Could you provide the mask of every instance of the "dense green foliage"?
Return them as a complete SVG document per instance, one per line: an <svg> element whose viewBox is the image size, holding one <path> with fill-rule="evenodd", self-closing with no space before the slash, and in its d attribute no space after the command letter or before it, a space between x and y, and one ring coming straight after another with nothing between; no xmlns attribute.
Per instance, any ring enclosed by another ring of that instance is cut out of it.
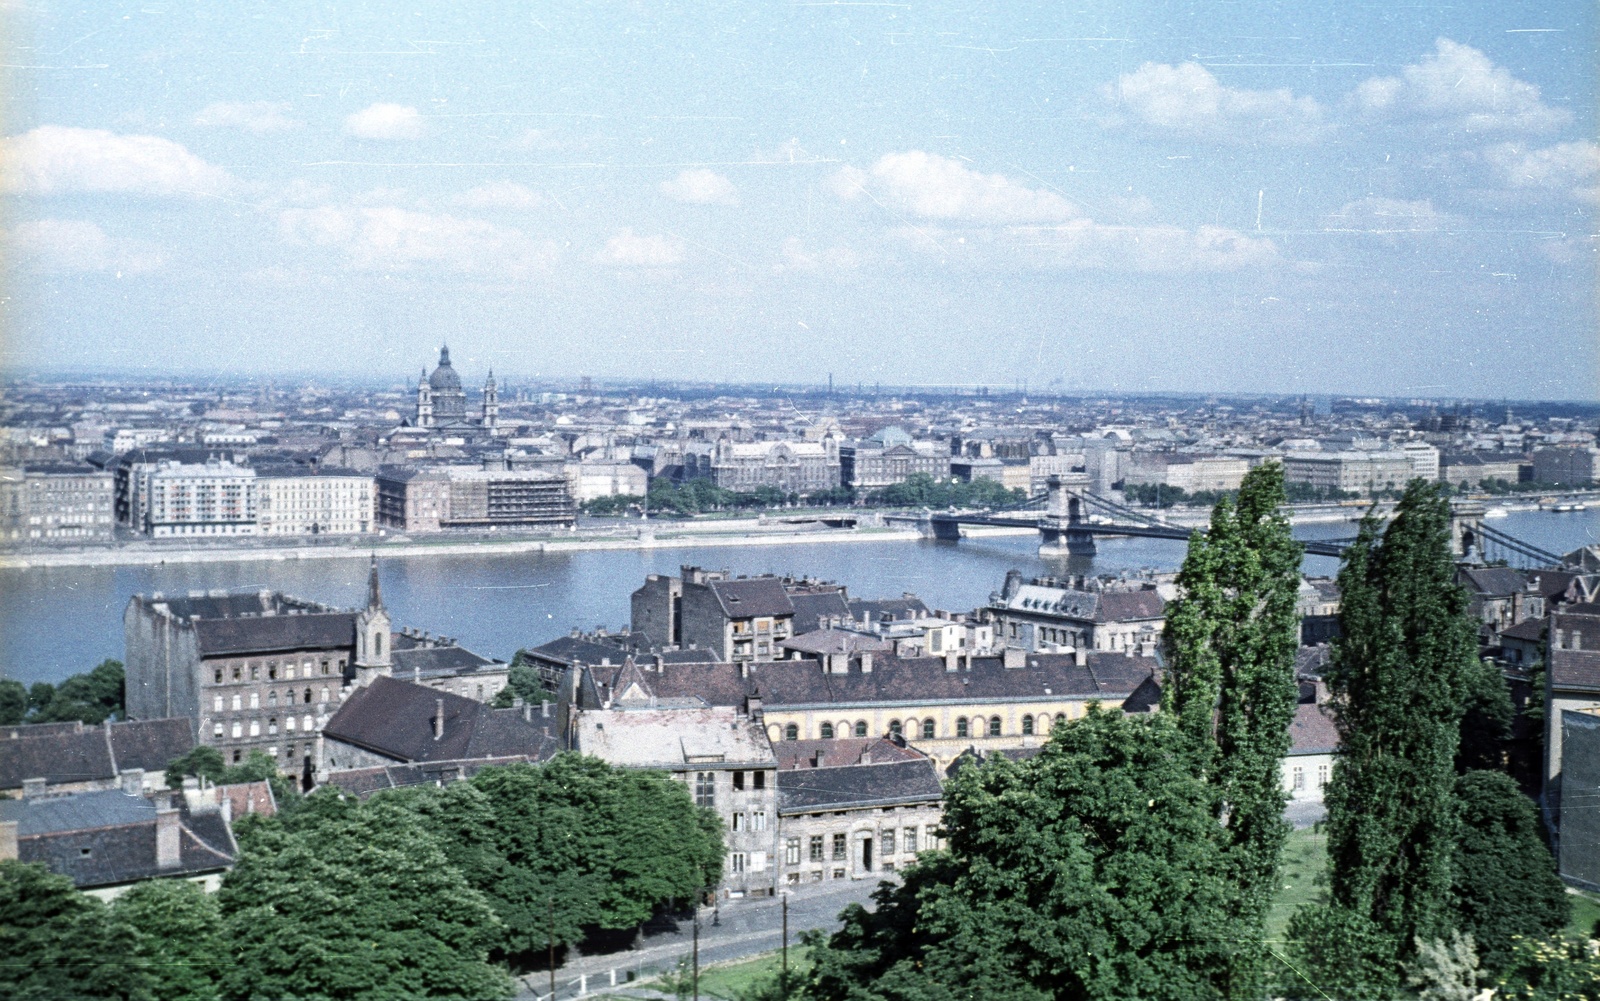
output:
<svg viewBox="0 0 1600 1001"><path fill-rule="evenodd" d="M642 495L626 495L618 494L593 498L583 503L581 507L584 513L599 516L610 516L624 514L642 505L645 499Z"/></svg>
<svg viewBox="0 0 1600 1001"><path fill-rule="evenodd" d="M1449 542L1449 505L1433 484L1412 481L1380 539L1377 520L1366 518L1339 574L1341 631L1326 675L1342 744L1325 797L1331 868L1328 906L1304 909L1290 925L1300 959L1323 991L1369 996L1394 988L1417 940L1444 939L1452 925L1452 862L1458 830L1454 793L1455 763L1468 679L1477 668L1475 627L1466 614L1467 594L1455 582Z"/></svg>
<svg viewBox="0 0 1600 1001"><path fill-rule="evenodd" d="M135 934L134 959L149 975L154 996L160 1001L218 1001L225 950L219 936L220 914L216 900L198 884L185 880L156 880L138 884L112 903L112 916Z"/></svg>
<svg viewBox="0 0 1600 1001"><path fill-rule="evenodd" d="M1588 1001L1600 997L1600 954L1593 939L1557 936L1545 939L1525 938L1514 941L1509 969L1499 978L1496 998L1505 1001Z"/></svg>
<svg viewBox="0 0 1600 1001"><path fill-rule="evenodd" d="M0 679L0 726L11 726L23 723L26 717L28 708L28 690L22 683L11 679Z"/></svg>
<svg viewBox="0 0 1600 1001"><path fill-rule="evenodd" d="M545 687L538 671L527 663L526 651L518 650L509 667L507 685L496 696L492 704L497 708L513 708L514 700L520 698L526 703L535 703L552 698L554 694Z"/></svg>
<svg viewBox="0 0 1600 1001"><path fill-rule="evenodd" d="M1516 937L1542 938L1560 931L1568 920L1571 905L1543 837L1536 808L1507 774L1495 771L1470 771L1455 780L1456 799L1461 810L1459 839L1454 860L1453 884L1454 906L1460 929L1473 935L1483 968L1494 974L1510 965Z"/></svg>
<svg viewBox="0 0 1600 1001"><path fill-rule="evenodd" d="M280 804L298 795L299 787L295 779L280 774L276 760L259 750L252 750L239 765L227 765L221 753L212 747L199 745L183 756L168 763L165 775L167 787L174 789L181 788L184 777L197 777L216 785L266 781L272 785L274 795Z"/></svg>
<svg viewBox="0 0 1600 1001"><path fill-rule="evenodd" d="M1129 716L1093 707L1085 718L1055 729L1038 757L1018 765L1001 756L960 771L946 789L947 850L930 853L904 873L902 884L879 890L875 912L852 906L843 915L844 927L826 943L814 942L808 994L832 1001L916 1001L963 998L1203 998L1224 996L1231 950L1227 867L1219 849L1211 792L1193 770L1186 738L1170 715Z"/></svg>
<svg viewBox="0 0 1600 1001"><path fill-rule="evenodd" d="M1208 787L1232 894L1229 905L1238 947L1231 963L1230 995L1248 996L1261 981L1267 960L1259 944L1277 886L1276 874L1287 832L1280 767L1290 745L1289 730L1299 695L1294 671L1299 629L1296 606L1302 553L1279 509L1284 502L1282 466L1271 462L1246 475L1236 503L1225 499L1215 506L1208 532L1194 534L1177 582L1181 597L1167 609L1166 640L1169 666L1163 690L1163 710L1179 722L1197 775Z"/></svg>
<svg viewBox="0 0 1600 1001"><path fill-rule="evenodd" d="M273 818L248 817L236 827L243 851L218 896L230 955L223 972L223 993L227 998L269 1001L290 997L328 997L367 1001L394 998L460 997L491 998L510 996L511 981L487 959L501 931L493 909L450 862L437 838L417 816L398 803L379 801L363 804L328 790L309 796L299 808Z"/></svg>
<svg viewBox="0 0 1600 1001"><path fill-rule="evenodd" d="M1499 770L1506 766L1506 747L1511 735L1515 711L1505 679L1500 670L1491 660L1481 660L1465 667L1463 681L1463 711L1456 757L1456 768L1459 773L1473 769Z"/></svg>
<svg viewBox="0 0 1600 1001"><path fill-rule="evenodd" d="M1170 486L1163 484L1125 484L1122 488L1123 495L1128 502L1147 507L1168 508L1178 504L1214 505L1224 500L1230 500L1238 495L1236 490L1204 490L1190 492L1181 487Z"/></svg>
<svg viewBox="0 0 1600 1001"><path fill-rule="evenodd" d="M124 670L121 662L107 659L88 672L74 675L55 685L38 681L26 689L17 681L0 681L0 725L81 721L97 725L108 719L121 719L124 714Z"/></svg>
<svg viewBox="0 0 1600 1001"><path fill-rule="evenodd" d="M153 982L141 964L133 960L137 950L135 932L114 918L102 901L77 892L70 879L49 873L43 866L0 860L0 996L12 1001L63 1001L113 999L154 1001Z"/></svg>
<svg viewBox="0 0 1600 1001"><path fill-rule="evenodd" d="M663 774L614 768L594 758L569 753L539 767L518 765L483 770L470 781L435 789L408 790L376 797L403 803L438 837L452 865L493 906L503 930L496 947L507 956L529 958L545 949L553 930L558 944L576 943L591 929L619 930L640 926L664 903L689 900L697 891L720 880L723 849L722 824L713 813L695 807L686 788Z"/></svg>
<svg viewBox="0 0 1600 1001"><path fill-rule="evenodd" d="M982 478L971 481L942 481L923 473L909 475L905 481L876 490L867 495L866 502L875 506L940 508L955 507L1001 507L1023 503L1027 498L1025 491L1006 488L996 480Z"/></svg>

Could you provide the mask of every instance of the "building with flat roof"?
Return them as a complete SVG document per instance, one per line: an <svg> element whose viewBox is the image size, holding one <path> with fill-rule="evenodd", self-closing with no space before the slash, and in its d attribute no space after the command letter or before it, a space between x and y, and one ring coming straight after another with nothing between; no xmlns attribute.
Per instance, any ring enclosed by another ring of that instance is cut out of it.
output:
<svg viewBox="0 0 1600 1001"><path fill-rule="evenodd" d="M92 466L48 463L0 470L0 540L21 543L83 542L110 540L114 534L113 474Z"/></svg>
<svg viewBox="0 0 1600 1001"><path fill-rule="evenodd" d="M163 460L142 474L143 485L141 493L147 500L138 530L153 537L194 537L255 535L257 531L257 493L256 470L225 459L213 458L203 463Z"/></svg>
<svg viewBox="0 0 1600 1001"><path fill-rule="evenodd" d="M339 534L365 534L376 531L375 484L371 475L336 468L293 466L264 466L257 469L257 492L258 534L266 536Z"/></svg>

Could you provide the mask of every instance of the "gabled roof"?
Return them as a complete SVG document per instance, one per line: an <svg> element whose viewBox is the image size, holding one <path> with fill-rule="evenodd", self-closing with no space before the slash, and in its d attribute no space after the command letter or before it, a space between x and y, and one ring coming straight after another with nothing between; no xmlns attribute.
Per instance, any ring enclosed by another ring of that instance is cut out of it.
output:
<svg viewBox="0 0 1600 1001"><path fill-rule="evenodd" d="M725 615L732 620L760 616L792 616L796 610L780 578L774 577L752 577L740 579L708 581L706 585L717 599Z"/></svg>
<svg viewBox="0 0 1600 1001"><path fill-rule="evenodd" d="M857 654L864 651L869 651L875 654L893 650L893 644L871 635L845 630L828 628L816 630L792 637L779 645L786 649L814 655L835 654Z"/></svg>
<svg viewBox="0 0 1600 1001"><path fill-rule="evenodd" d="M414 647L402 650L397 644L391 651L392 675L404 679L470 675L486 669L504 670L507 666L453 644L444 646Z"/></svg>
<svg viewBox="0 0 1600 1001"><path fill-rule="evenodd" d="M388 677L378 677L369 685L356 689L327 722L323 731L325 737L347 743L398 762L419 762L526 755L539 761L554 755L559 749L554 718L534 714L530 721L517 709L496 710L471 699ZM444 710L442 735L436 739L434 725L441 702Z"/></svg>
<svg viewBox="0 0 1600 1001"><path fill-rule="evenodd" d="M1296 714L1290 726L1291 747L1288 754L1294 756L1333 754L1339 746L1339 733L1325 706L1314 703L1306 703L1296 706Z"/></svg>
<svg viewBox="0 0 1600 1001"><path fill-rule="evenodd" d="M778 760L778 767L785 770L879 763L904 760L917 760L927 757L921 752L883 737L869 737L861 738L845 737L833 739L784 740L773 744L773 750Z"/></svg>
<svg viewBox="0 0 1600 1001"><path fill-rule="evenodd" d="M622 647L594 641L583 637L563 636L526 651L532 656L552 662L567 665L578 663L591 664L601 664L607 662L620 665L629 652Z"/></svg>
<svg viewBox="0 0 1600 1001"><path fill-rule="evenodd" d="M843 809L868 809L888 805L924 802L937 803L942 797L942 788L933 760L924 758L878 763L779 771L777 776L779 815Z"/></svg>
<svg viewBox="0 0 1600 1001"><path fill-rule="evenodd" d="M1509 567L1461 567L1458 571L1458 580L1471 591L1478 595L1488 597L1506 596L1525 592L1527 587L1527 577L1521 572Z"/></svg>
<svg viewBox="0 0 1600 1001"><path fill-rule="evenodd" d="M794 610L793 628L796 633L811 632L821 627L821 623L832 617L851 618L851 611L841 590L798 591L790 590L789 598Z"/></svg>
<svg viewBox="0 0 1600 1001"><path fill-rule="evenodd" d="M148 772L162 772L172 760L189 752L196 744L193 719L187 718L116 722L95 726L78 723L9 726L0 728L0 789L19 789L26 778L45 778L48 785L114 780L125 769L140 768Z"/></svg>
<svg viewBox="0 0 1600 1001"><path fill-rule="evenodd" d="M157 865L157 808L151 799L112 790L64 796L49 796L20 800L0 799L0 821L12 820L18 823L18 860L42 863L57 873L69 876L80 889L114 885L160 876L189 876L230 867L236 848L229 825L221 810L191 811L179 801L179 864L165 869Z"/></svg>

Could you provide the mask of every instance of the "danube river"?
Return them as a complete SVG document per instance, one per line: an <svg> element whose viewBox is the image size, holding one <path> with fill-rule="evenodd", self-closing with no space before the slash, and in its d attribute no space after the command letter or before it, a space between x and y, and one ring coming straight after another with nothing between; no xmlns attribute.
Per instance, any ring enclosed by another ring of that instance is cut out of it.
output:
<svg viewBox="0 0 1600 1001"><path fill-rule="evenodd" d="M958 543L898 541L580 551L563 553L395 558L379 567L384 596L394 623L451 636L481 654L507 660L518 647L541 644L574 628L620 628L628 623L629 595L649 573L674 573L682 563L727 569L736 574L783 573L842 582L858 597L891 597L914 591L932 607L967 611L986 602L1011 567L1030 575L1175 570L1183 556L1183 543L1151 539L1101 539L1095 558L1040 558L1035 535L968 539ZM133 593L274 589L334 605L354 606L364 601L366 561L357 558L136 566L76 567L0 570L0 678L55 681L123 653L122 612ZM1561 553L1600 541L1600 509L1570 514L1515 512L1490 524L1530 543ZM1353 536L1351 524L1315 524L1297 527L1300 538ZM1306 572L1332 575L1338 568L1336 559L1309 557Z"/></svg>

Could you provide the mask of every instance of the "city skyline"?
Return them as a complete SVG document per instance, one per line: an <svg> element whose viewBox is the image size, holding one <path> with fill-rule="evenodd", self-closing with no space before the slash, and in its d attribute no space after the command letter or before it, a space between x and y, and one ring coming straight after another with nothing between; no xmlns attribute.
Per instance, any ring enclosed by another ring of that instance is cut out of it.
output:
<svg viewBox="0 0 1600 1001"><path fill-rule="evenodd" d="M10 12L7 242L12 246L5 363L10 371L224 372L246 376L411 374L448 340L463 371L517 378L775 384L983 385L1070 394L1341 395L1430 398L1595 400L1597 392L1592 220L1600 147L1595 145L1593 11L1573 2L1487 10L1289 8L1260 3L1213 11L1184 7L968 13L940 5L802 5L675 14L509 10L319 13L303 4L232 20L146 8Z"/></svg>

